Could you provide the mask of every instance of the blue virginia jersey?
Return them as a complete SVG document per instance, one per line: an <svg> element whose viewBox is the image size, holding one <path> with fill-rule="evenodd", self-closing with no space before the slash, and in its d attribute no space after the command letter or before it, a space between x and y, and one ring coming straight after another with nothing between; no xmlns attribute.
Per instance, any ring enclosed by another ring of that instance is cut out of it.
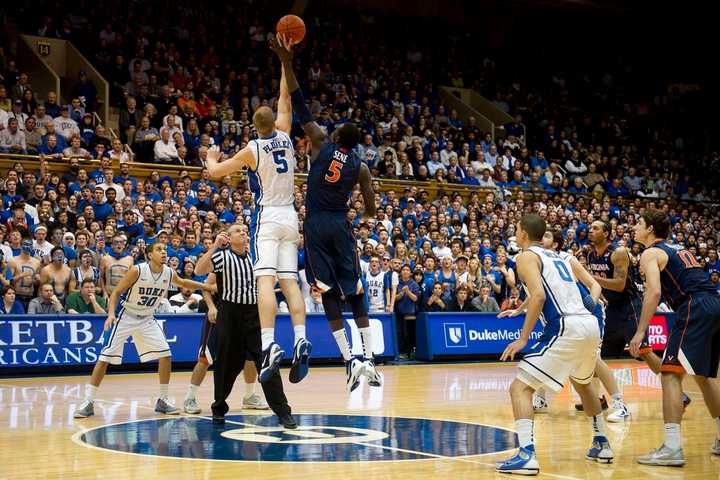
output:
<svg viewBox="0 0 720 480"><path fill-rule="evenodd" d="M317 157L311 164L308 176L307 206L309 214L322 211L329 212L339 212L346 213L349 209L348 200L358 180L360 168L362 162L355 150L347 150L334 143L327 143L322 145L321 149Z"/></svg>
<svg viewBox="0 0 720 480"><path fill-rule="evenodd" d="M670 245L663 241L655 244L649 248L658 248L667 254L668 258L667 264L660 274L662 296L665 301L673 310L677 310L679 306L687 302L691 295L700 293L717 294L717 290L709 280L709 275L701 266L693 254L680 245Z"/></svg>
<svg viewBox="0 0 720 480"><path fill-rule="evenodd" d="M611 243L602 255L598 255L594 248L590 252L587 259L588 267L591 273L602 278L610 279L614 278L614 265L611 259L616 247ZM609 303L609 307L621 307L640 297L640 294L629 270L623 291L619 292L603 288L602 293ZM630 262L627 269L630 270Z"/></svg>

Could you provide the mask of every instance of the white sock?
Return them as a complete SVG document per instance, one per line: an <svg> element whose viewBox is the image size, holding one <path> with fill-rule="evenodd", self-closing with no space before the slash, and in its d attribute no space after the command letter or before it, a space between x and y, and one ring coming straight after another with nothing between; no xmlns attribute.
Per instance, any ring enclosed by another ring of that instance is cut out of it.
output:
<svg viewBox="0 0 720 480"><path fill-rule="evenodd" d="M160 394L159 398L163 400L167 400L168 396L169 385L167 384L160 384Z"/></svg>
<svg viewBox="0 0 720 480"><path fill-rule="evenodd" d="M94 386L90 384L86 384L85 389L85 400L91 402L95 401L95 397L98 387Z"/></svg>
<svg viewBox="0 0 720 480"><path fill-rule="evenodd" d="M534 422L530 419L519 419L515 421L515 426L517 433L520 447L525 448L529 446L534 444L533 433L533 428Z"/></svg>
<svg viewBox="0 0 720 480"><path fill-rule="evenodd" d="M191 384L190 383L185 399L187 400L192 399L196 399L197 389L198 391L198 386Z"/></svg>
<svg viewBox="0 0 720 480"><path fill-rule="evenodd" d="M665 423L665 439L664 443L668 448L675 449L680 448L682 443L681 440L681 435L680 424L674 423Z"/></svg>
<svg viewBox="0 0 720 480"><path fill-rule="evenodd" d="M261 341L262 343L261 347L263 351L267 350L270 346L270 344L274 342L274 328L261 328Z"/></svg>
<svg viewBox="0 0 720 480"><path fill-rule="evenodd" d="M364 357L368 359L373 359L372 344L372 337L371 328L369 327L359 328L360 335L361 337Z"/></svg>
<svg viewBox="0 0 720 480"><path fill-rule="evenodd" d="M246 383L245 386L245 397L248 397L254 394L255 390L255 383L253 382L251 383Z"/></svg>
<svg viewBox="0 0 720 480"><path fill-rule="evenodd" d="M336 342L345 361L349 361L351 358L351 353L349 344L345 329L343 328L333 332Z"/></svg>
<svg viewBox="0 0 720 480"><path fill-rule="evenodd" d="M295 327L294 325L295 345L301 339L305 339L306 337L306 326L304 325L296 325Z"/></svg>
<svg viewBox="0 0 720 480"><path fill-rule="evenodd" d="M616 393L612 395L612 399L614 402L618 402L623 403L623 397L621 393Z"/></svg>
<svg viewBox="0 0 720 480"><path fill-rule="evenodd" d="M591 417L592 428L593 432L593 436L605 436L605 427L604 418L602 413L598 414L598 415Z"/></svg>

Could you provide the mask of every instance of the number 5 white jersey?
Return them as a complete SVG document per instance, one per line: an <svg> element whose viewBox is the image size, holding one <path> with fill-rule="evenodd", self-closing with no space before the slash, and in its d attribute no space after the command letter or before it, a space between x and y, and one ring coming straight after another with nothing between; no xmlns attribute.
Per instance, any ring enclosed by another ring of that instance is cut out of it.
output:
<svg viewBox="0 0 720 480"><path fill-rule="evenodd" d="M256 206L267 207L289 206L293 204L294 198L294 174L295 164L294 149L290 137L283 131L275 130L271 135L252 140L247 144L256 159L256 170L248 170L250 187L254 195Z"/></svg>
<svg viewBox="0 0 720 480"><path fill-rule="evenodd" d="M559 325L560 319L575 316L587 316L591 314L584 305L581 291L577 285L577 280L573 274L569 256L561 254L535 246L528 248L541 259L541 278L546 298L542 312L547 326L550 327Z"/></svg>

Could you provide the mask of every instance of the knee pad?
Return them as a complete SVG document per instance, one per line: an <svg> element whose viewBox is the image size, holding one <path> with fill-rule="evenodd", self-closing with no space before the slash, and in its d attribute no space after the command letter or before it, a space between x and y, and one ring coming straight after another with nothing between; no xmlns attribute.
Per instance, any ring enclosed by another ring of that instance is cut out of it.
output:
<svg viewBox="0 0 720 480"><path fill-rule="evenodd" d="M327 317L330 321L342 319L342 301L340 295L335 288L331 290L323 293L322 294L322 303Z"/></svg>
<svg viewBox="0 0 720 480"><path fill-rule="evenodd" d="M355 319L363 318L368 316L368 308L365 302L364 294L357 294L348 296L347 300L351 308L353 315Z"/></svg>

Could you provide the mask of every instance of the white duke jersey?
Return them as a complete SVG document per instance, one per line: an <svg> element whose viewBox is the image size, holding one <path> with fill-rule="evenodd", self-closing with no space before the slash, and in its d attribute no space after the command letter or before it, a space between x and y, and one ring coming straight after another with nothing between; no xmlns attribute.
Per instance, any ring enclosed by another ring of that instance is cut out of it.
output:
<svg viewBox="0 0 720 480"><path fill-rule="evenodd" d="M257 206L267 207L291 206L294 201L294 174L295 164L294 149L290 138L284 131L276 130L270 136L251 140L248 144L256 160L256 170L248 170L249 183Z"/></svg>
<svg viewBox="0 0 720 480"><path fill-rule="evenodd" d="M367 282L369 310L375 312L380 311L384 311L385 305L385 273L381 271L374 275L369 271L365 275L366 282Z"/></svg>
<svg viewBox="0 0 720 480"><path fill-rule="evenodd" d="M546 331L560 329L561 321L572 317L592 315L585 306L583 302L583 296L573 273L569 255L561 254L535 246L528 248L541 259L541 279L546 297L542 312Z"/></svg>
<svg viewBox="0 0 720 480"><path fill-rule="evenodd" d="M135 266L139 269L139 274L138 278L128 291L122 304L122 308L138 316L152 316L162 298L165 298L171 282L173 269L165 264L163 267L163 271L159 273L152 273L149 263L142 263Z"/></svg>

